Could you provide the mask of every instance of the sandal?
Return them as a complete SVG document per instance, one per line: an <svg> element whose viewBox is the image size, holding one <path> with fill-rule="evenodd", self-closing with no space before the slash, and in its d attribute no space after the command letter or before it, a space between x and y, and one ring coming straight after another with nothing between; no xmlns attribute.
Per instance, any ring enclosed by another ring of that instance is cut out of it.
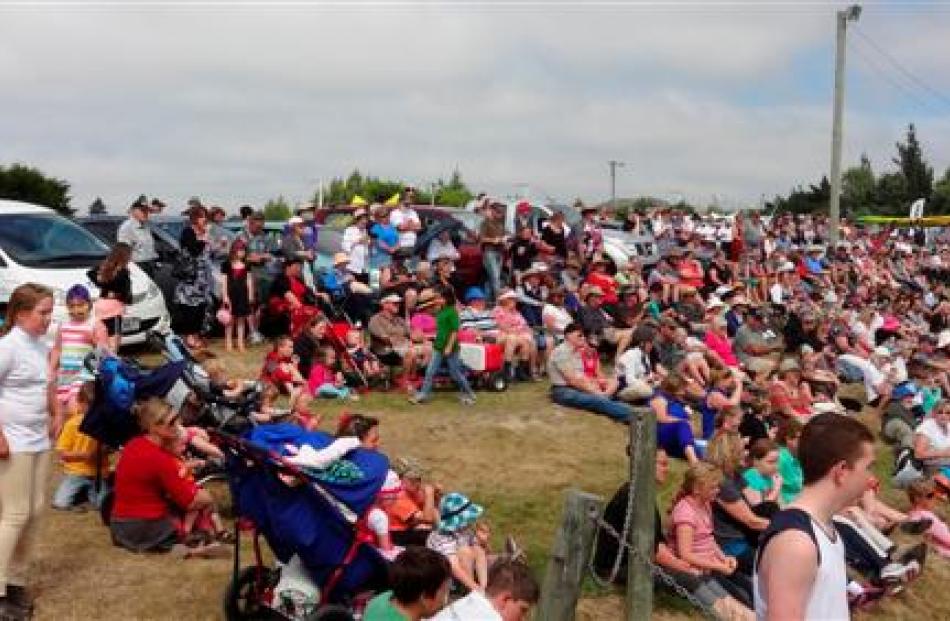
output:
<svg viewBox="0 0 950 621"><path fill-rule="evenodd" d="M236 539L234 533L228 530L223 530L215 534L215 540L220 543L225 544L231 544L235 543Z"/></svg>

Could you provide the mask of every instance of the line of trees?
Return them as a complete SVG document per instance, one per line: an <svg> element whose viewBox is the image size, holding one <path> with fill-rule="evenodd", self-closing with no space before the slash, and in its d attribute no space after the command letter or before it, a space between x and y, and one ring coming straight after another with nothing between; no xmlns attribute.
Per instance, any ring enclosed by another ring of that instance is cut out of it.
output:
<svg viewBox="0 0 950 621"><path fill-rule="evenodd" d="M904 216L908 214L910 204L920 198L926 199L925 215L940 215L950 213L950 167L935 181L934 169L926 159L918 139L915 126L910 123L903 141L895 144L897 154L891 159L894 169L881 173L875 173L869 158L863 154L859 164L848 169L842 174L842 191L840 202L842 214L853 217L863 215L893 215ZM776 196L774 200L766 204L767 211L801 213L827 212L832 189L826 175L820 181L805 188L800 186L792 190L787 197Z"/></svg>
<svg viewBox="0 0 950 621"><path fill-rule="evenodd" d="M323 197L324 204L348 204L357 196L369 202L384 202L404 189L407 184L400 180L384 179L370 175L364 175L355 169L346 179L340 177L332 179ZM433 190L435 204L462 207L475 196L465 183L460 172L455 170L447 182L441 178L431 187L416 187L416 202L421 203L433 202ZM312 202L317 202L319 195L315 191Z"/></svg>

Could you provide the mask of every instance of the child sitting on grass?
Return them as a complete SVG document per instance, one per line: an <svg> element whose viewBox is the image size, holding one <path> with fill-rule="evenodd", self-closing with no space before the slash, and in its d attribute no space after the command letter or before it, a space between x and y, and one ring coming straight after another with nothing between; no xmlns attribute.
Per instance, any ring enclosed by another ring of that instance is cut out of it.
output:
<svg viewBox="0 0 950 621"><path fill-rule="evenodd" d="M297 365L299 360L293 352L293 339L288 336L282 336L277 339L272 350L266 356L260 377L262 381L271 383L278 387L281 393L285 395L292 395L301 387L305 385L306 381L302 376Z"/></svg>
<svg viewBox="0 0 950 621"><path fill-rule="evenodd" d="M944 558L950 558L950 527L934 511L935 500L939 497L931 480L920 480L912 483L907 487L907 495L911 505L911 509L908 513L909 519L918 521L929 520L930 524L924 535L927 542Z"/></svg>
<svg viewBox="0 0 950 621"><path fill-rule="evenodd" d="M187 427L179 426L179 437L177 443L168 450L180 460L179 477L196 482L195 472L207 465L209 460L223 460L224 456L220 449L211 442L207 431L198 427ZM233 533L226 529L216 508L213 504L207 507L187 511L181 519L181 533L187 546L192 547L202 546L211 543L212 538L219 543L233 543L234 538Z"/></svg>
<svg viewBox="0 0 950 621"><path fill-rule="evenodd" d="M290 415L293 422L298 425L309 431L313 431L318 430L322 419L321 415L312 411L313 396L307 391L301 391L290 401Z"/></svg>
<svg viewBox="0 0 950 621"><path fill-rule="evenodd" d="M365 345L362 331L357 329L348 331L346 338L347 351L350 358L368 382L381 378L383 374L383 368L378 358L372 353L368 349Z"/></svg>
<svg viewBox="0 0 950 621"><path fill-rule="evenodd" d="M312 364L308 382L309 391L311 395L327 398L358 400L359 396L346 385L342 372L336 369L336 353L332 347L324 347L320 352L319 359Z"/></svg>
<svg viewBox="0 0 950 621"><path fill-rule="evenodd" d="M385 508L390 518L390 527L394 543L401 545L424 545L433 528L438 522L439 517L438 504L442 495L441 485L425 482L422 470L408 459L397 459L394 467L400 474L402 488L393 503Z"/></svg>
<svg viewBox="0 0 950 621"><path fill-rule="evenodd" d="M99 446L96 440L80 432L79 427L90 404L94 384L86 382L73 399L69 417L64 424L56 445L63 471L63 476L54 494L52 504L53 508L61 510L81 509L86 498L97 509L100 505L102 500L109 491L106 479L108 468L108 455L97 456ZM97 494L96 483L97 466L100 462L100 486Z"/></svg>
<svg viewBox="0 0 950 621"><path fill-rule="evenodd" d="M453 578L469 591L483 591L487 584L488 562L486 550L479 542L475 530L476 523L484 512L482 507L474 503L461 493L452 492L444 496L440 502L440 518L438 528L429 535L426 546L444 555L449 560Z"/></svg>
<svg viewBox="0 0 950 621"><path fill-rule="evenodd" d="M390 521L387 508L393 504L402 489L399 476L393 471L389 470L383 485L377 495L373 505L366 514L365 526L370 532L376 549L387 561L393 561L402 552L403 548L394 544L390 529Z"/></svg>

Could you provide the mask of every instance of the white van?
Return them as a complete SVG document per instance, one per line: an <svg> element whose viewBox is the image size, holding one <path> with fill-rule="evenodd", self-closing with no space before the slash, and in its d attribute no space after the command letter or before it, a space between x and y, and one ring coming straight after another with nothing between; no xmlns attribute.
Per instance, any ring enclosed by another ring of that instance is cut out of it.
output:
<svg viewBox="0 0 950 621"><path fill-rule="evenodd" d="M57 323L67 318L65 293L74 284L84 284L95 300L98 296L98 289L90 283L87 272L102 261L110 250L108 246L78 224L50 209L28 203L0 199L0 306L5 308L14 289L23 283L32 282L42 284L53 289L55 296L52 333ZM126 309L122 327L122 344L143 343L150 329L164 330L169 327L170 317L160 290L144 272L134 264L130 264L133 301Z"/></svg>

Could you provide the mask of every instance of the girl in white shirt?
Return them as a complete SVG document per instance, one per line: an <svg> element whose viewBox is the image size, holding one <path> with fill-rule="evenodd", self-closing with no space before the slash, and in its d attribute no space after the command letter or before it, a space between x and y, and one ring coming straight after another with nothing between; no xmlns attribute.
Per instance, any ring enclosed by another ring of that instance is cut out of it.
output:
<svg viewBox="0 0 950 621"><path fill-rule="evenodd" d="M8 304L6 321L0 339L0 618L17 618L28 616L32 608L24 589L27 568L31 553L31 530L35 529L37 516L46 503L45 495L50 463L51 438L56 438L62 423L60 416L50 416L55 389L48 372L50 364L49 349L43 339L49 328L53 307L53 292L42 285L27 283L14 289Z"/></svg>

